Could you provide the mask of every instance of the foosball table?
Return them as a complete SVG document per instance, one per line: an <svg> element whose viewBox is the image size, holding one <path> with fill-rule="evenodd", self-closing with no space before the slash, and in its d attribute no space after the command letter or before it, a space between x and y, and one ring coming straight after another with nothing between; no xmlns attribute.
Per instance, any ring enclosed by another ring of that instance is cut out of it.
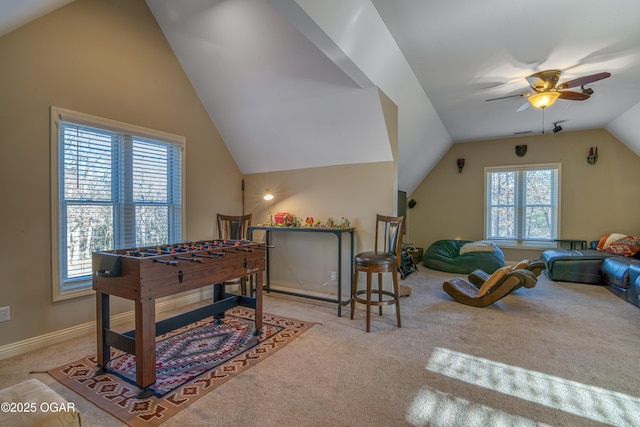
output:
<svg viewBox="0 0 640 427"><path fill-rule="evenodd" d="M155 337L210 316L220 319L226 310L239 305L255 309L255 329L257 334L261 333L262 323L262 273L265 269L266 247L264 243L241 240L212 240L179 244L96 252L92 254L93 288L96 292L97 344L98 374L108 372L112 346L136 357L136 385L141 388L138 398L150 397L154 392L151 386L156 380L156 356ZM214 291L212 303L188 312L157 322L155 318L155 300L159 298L204 287L212 284ZM110 329L110 317L109 300L111 295L135 301L135 329L120 334ZM224 282L247 276L255 279L255 297L232 294L224 292Z"/></svg>

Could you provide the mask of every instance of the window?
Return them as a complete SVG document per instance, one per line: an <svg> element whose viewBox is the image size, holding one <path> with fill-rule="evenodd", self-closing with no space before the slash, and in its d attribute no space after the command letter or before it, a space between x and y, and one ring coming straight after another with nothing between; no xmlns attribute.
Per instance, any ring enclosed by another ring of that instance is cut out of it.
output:
<svg viewBox="0 0 640 427"><path fill-rule="evenodd" d="M485 237L504 246L529 247L555 247L554 239L558 237L559 212L558 205L560 164L548 164L501 168L495 167L485 168L485 191L486 201L485 218L486 224Z"/></svg>
<svg viewBox="0 0 640 427"><path fill-rule="evenodd" d="M52 107L52 170L53 290L54 300L91 293L92 251L156 245L182 240L182 181L184 138L70 111Z"/></svg>

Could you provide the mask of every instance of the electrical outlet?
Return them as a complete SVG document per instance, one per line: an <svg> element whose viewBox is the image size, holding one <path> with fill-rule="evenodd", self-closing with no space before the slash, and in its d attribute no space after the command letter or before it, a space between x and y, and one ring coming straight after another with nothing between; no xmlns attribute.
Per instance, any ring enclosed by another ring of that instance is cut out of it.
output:
<svg viewBox="0 0 640 427"><path fill-rule="evenodd" d="M8 306L4 307L1 307L0 310L0 322L10 321L10 307Z"/></svg>
<svg viewBox="0 0 640 427"><path fill-rule="evenodd" d="M337 273L335 272L331 272L330 279L330 280L334 281L337 280Z"/></svg>

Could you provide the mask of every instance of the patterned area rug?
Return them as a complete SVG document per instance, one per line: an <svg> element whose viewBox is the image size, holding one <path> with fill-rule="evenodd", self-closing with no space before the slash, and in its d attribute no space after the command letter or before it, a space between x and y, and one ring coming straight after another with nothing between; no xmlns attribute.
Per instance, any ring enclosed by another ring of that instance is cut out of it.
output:
<svg viewBox="0 0 640 427"><path fill-rule="evenodd" d="M156 352L157 380L154 385L155 395L145 399L137 399L138 388L135 384L135 356L115 351L110 365L112 373L96 376L96 356L90 356L48 371L53 377L98 406L131 426L155 426L165 421L210 391L259 362L284 346L310 328L314 324L267 314L263 314L263 334L257 337L253 335L254 327L254 311L239 307L227 311L223 325L215 325L212 318L208 318L167 334L157 337Z"/></svg>

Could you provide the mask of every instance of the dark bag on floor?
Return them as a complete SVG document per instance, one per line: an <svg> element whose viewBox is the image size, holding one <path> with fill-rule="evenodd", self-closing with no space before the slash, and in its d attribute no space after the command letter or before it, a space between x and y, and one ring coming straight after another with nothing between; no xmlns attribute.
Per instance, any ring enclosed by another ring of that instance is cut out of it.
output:
<svg viewBox="0 0 640 427"><path fill-rule="evenodd" d="M413 272L417 271L417 266L414 262L412 256L408 254L407 250L403 250L401 256L401 263L400 268L401 278L403 279Z"/></svg>

